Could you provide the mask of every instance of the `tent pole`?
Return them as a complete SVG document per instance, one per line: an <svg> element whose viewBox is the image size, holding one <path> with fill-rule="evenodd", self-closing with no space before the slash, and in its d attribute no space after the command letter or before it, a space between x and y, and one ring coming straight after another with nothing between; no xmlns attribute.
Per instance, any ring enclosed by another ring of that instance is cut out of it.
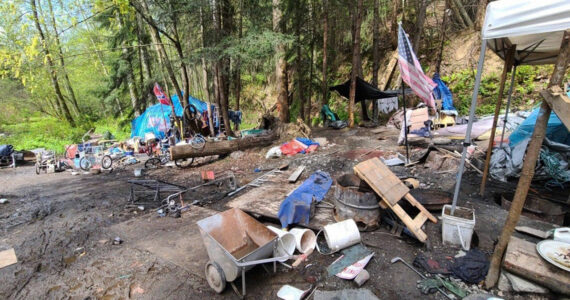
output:
<svg viewBox="0 0 570 300"><path fill-rule="evenodd" d="M463 144L463 149L459 167L456 179L456 182L454 194L451 211L451 215L454 215L460 188L462 176L464 168L466 156L467 148L470 144L471 140L471 133L474 116L477 102L477 98L479 89L485 56L486 45L486 41L482 40L481 44L480 55L478 63L477 71L474 88L473 92L468 123L467 127L466 132L465 140Z"/></svg>
<svg viewBox="0 0 570 300"><path fill-rule="evenodd" d="M485 187L489 171L489 165L494 143L495 135L499 116L503 98L505 84L508 72L511 68L513 64L514 54L515 56L516 45L512 45L507 51L505 55L504 65L503 70L500 81L500 85L499 90L496 107L495 108L494 115L490 137L488 146L486 154L486 158L482 177L482 181L480 187L480 195L484 196Z"/></svg>
<svg viewBox="0 0 570 300"><path fill-rule="evenodd" d="M404 121L404 131L405 137L406 157L406 164L410 163L409 162L409 149L407 133L408 127L407 129L406 105L405 92L404 88L405 82L404 84L403 78L401 82L401 87L403 103Z"/></svg>
<svg viewBox="0 0 570 300"><path fill-rule="evenodd" d="M503 145L504 135L508 119L508 115L511 101L513 88L515 83L516 70L517 66L515 65L514 64L513 71L511 81L511 85L509 89L505 115L503 122L503 127L501 135L500 143L500 147L501 149Z"/></svg>
<svg viewBox="0 0 570 300"><path fill-rule="evenodd" d="M491 288L497 283L501 262L508 243L521 214L535 170L536 164L545 135L549 118L551 113L551 109L546 101L547 100L543 100L527 150L523 164L522 170L506 221L492 256L488 273L485 282L486 288ZM561 86L568 65L570 54L570 30L565 31L560 50L548 87Z"/></svg>

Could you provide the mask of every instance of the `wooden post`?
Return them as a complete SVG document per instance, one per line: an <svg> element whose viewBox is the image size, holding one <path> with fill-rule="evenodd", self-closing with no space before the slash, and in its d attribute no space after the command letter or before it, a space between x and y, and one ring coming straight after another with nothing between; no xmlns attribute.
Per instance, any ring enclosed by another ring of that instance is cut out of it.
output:
<svg viewBox="0 0 570 300"><path fill-rule="evenodd" d="M514 57L516 49L516 45L512 45L507 51L505 55L505 59L504 66L500 81L500 85L496 107L494 113L494 117L487 151L486 158L483 171L483 175L481 184L480 189L480 195L484 196L485 187L488 175L490 159L492 153L498 119L499 114L502 103L503 95L506 79L508 71L512 68L514 61Z"/></svg>
<svg viewBox="0 0 570 300"><path fill-rule="evenodd" d="M485 281L486 288L491 288L497 283L501 264L504 253L509 240L520 217L533 176L536 164L544 138L548 121L551 113L551 109L546 101L542 101L540 109L533 133L528 146L522 169L521 174L506 221L491 259L490 268ZM570 36L570 30L566 30L564 35L555 67L552 75L550 79L549 87L561 85L563 79L566 71L570 54L570 48L569 44Z"/></svg>

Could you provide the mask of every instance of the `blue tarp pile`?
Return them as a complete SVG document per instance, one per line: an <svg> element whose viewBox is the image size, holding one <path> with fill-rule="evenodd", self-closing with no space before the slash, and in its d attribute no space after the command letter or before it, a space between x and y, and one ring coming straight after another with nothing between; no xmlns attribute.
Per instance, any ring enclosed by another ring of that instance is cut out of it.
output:
<svg viewBox="0 0 570 300"><path fill-rule="evenodd" d="M442 108L444 111L451 110L456 110L454 106L453 107L453 102L452 95L450 91L443 81L440 78L440 77L439 73L435 73L433 77L433 81L437 84L437 86L433 91L436 99L442 99Z"/></svg>
<svg viewBox="0 0 570 300"><path fill-rule="evenodd" d="M315 201L320 203L332 185L332 178L327 172L321 171L316 171L296 189L281 203L278 215L282 228L286 228L291 224L301 224L308 225L310 216L311 202Z"/></svg>
<svg viewBox="0 0 570 300"><path fill-rule="evenodd" d="M568 145L570 145L570 134L568 130L562 122L558 117L554 111L552 111L547 126L546 137L551 141ZM532 112L522 123L518 128L513 131L509 138L510 142L509 145L511 148L519 143L524 140L531 137L533 131L535 126L540 109L540 107L536 107Z"/></svg>

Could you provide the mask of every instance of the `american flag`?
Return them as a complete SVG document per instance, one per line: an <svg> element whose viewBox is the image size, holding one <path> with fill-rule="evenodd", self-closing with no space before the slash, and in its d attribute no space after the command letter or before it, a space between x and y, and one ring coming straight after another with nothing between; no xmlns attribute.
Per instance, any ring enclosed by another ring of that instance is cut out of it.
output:
<svg viewBox="0 0 570 300"><path fill-rule="evenodd" d="M412 49L412 46L405 32L399 23L398 40L398 60L400 68L400 71L403 81L407 83L417 96L421 98L426 103L428 107L435 107L432 91L437 85L432 80L424 74L420 64Z"/></svg>
<svg viewBox="0 0 570 300"><path fill-rule="evenodd" d="M161 104L168 105L172 105L172 104L169 98L166 96L158 83L155 83L153 90L154 93L157 98Z"/></svg>

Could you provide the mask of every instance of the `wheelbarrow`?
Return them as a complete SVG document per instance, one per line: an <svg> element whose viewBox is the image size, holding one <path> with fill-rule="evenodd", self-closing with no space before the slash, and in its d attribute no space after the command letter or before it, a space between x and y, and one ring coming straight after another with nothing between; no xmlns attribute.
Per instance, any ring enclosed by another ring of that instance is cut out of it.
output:
<svg viewBox="0 0 570 300"><path fill-rule="evenodd" d="M276 272L276 262L291 258L290 256L278 257L272 257L277 246L278 236L261 223L239 209L234 208L196 222L200 232L210 260L205 267L205 273L207 281L211 288L221 294L229 281L237 295L243 298L246 293L245 272L256 265L268 263L273 263L273 272ZM241 296L234 282L240 275L242 280L242 290Z"/></svg>

